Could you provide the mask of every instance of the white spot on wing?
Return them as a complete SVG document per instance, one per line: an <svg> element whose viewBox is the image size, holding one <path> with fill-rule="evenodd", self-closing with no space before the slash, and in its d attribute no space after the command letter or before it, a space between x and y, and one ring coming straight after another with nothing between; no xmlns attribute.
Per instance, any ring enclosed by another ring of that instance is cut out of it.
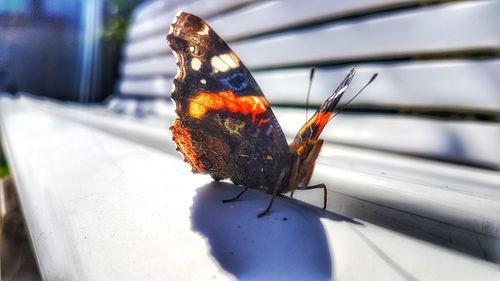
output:
<svg viewBox="0 0 500 281"><path fill-rule="evenodd" d="M220 59L225 63L231 68L237 68L239 65L239 61L235 55L232 55L232 53L228 54L224 54L220 55Z"/></svg>
<svg viewBox="0 0 500 281"><path fill-rule="evenodd" d="M202 64L200 59L196 58L192 58L191 63L191 68L196 71L200 70L201 66L201 64Z"/></svg>
<svg viewBox="0 0 500 281"><path fill-rule="evenodd" d="M229 70L230 68L230 66L225 63L219 56L215 56L211 58L211 64L215 71L225 72Z"/></svg>
<svg viewBox="0 0 500 281"><path fill-rule="evenodd" d="M229 70L229 69L233 69L239 67L240 63L239 59L238 59L234 53L230 52L230 53L223 54L219 56L215 56L211 58L211 64L215 72L225 72Z"/></svg>

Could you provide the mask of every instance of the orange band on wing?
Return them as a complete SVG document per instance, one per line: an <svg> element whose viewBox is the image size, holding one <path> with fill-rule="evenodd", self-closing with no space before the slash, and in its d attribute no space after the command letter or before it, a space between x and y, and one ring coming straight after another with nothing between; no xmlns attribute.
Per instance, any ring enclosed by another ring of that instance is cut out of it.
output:
<svg viewBox="0 0 500 281"><path fill-rule="evenodd" d="M194 118L200 119L210 110L227 110L231 112L237 112L245 115L252 114L252 121L255 121L257 115L266 112L270 106L264 96L237 96L231 91L222 91L213 93L207 92L201 92L190 100L189 107L189 115Z"/></svg>
<svg viewBox="0 0 500 281"><path fill-rule="evenodd" d="M171 128L170 128L172 132L173 138L179 150L183 155L185 160L190 163L193 169L193 172L201 172L205 171L205 167L203 163L199 159L192 142L191 135L188 129L182 126L180 119L176 119L174 123Z"/></svg>

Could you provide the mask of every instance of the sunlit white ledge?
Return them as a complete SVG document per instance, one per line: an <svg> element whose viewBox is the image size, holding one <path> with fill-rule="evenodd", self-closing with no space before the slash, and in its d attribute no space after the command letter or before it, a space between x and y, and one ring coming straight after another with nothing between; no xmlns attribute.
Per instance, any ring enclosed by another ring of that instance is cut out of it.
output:
<svg viewBox="0 0 500 281"><path fill-rule="evenodd" d="M104 109L81 108L36 101L3 99L0 103L2 142L10 163L35 252L43 277L47 280L111 280L204 279L213 277L218 279L273 280L280 278L291 280L449 280L493 280L500 276L498 266L359 220L347 219L289 199L278 199L270 216L258 220L255 215L269 200L269 195L251 191L240 201L224 206L220 201L237 193L240 189L226 183L213 183L208 176L193 175L177 155L169 153L173 148L166 127L151 119L142 124L134 120L104 114ZM423 204L435 195L439 201L458 200L455 211L468 207L467 199L480 200L479 196L466 195L444 188L434 191L426 184L409 177L403 186L403 174L389 167L400 163L398 159L387 161L385 167L363 167L378 158L363 160L363 155L352 158L345 164L324 162L334 154L347 157L350 151L327 147L318 166L315 180L322 180L329 176L335 177L336 184L330 186L333 196L336 190L359 192L362 185L372 188L373 202L378 200L374 194L385 198L387 204L402 201L398 187L402 187L408 201L423 198ZM411 166L402 159L399 169L404 170L404 166L425 169L425 162ZM476 207L498 214L497 204ZM472 169L464 168L464 174L492 176ZM448 167L442 170L445 176L460 168ZM479 209L471 209L462 216L476 215ZM420 188L420 192L409 192L409 187Z"/></svg>
<svg viewBox="0 0 500 281"><path fill-rule="evenodd" d="M420 201L414 213L436 219L482 233L500 237L500 175L494 171L421 159L390 153L367 149L345 147L331 144L325 146L318 161L319 165L313 180L332 183L331 190L344 192L349 195L367 196L375 202L408 211L416 200ZM173 107L170 116L137 119L133 116L117 115L97 106L84 109L80 107L40 101L35 99L25 98L20 101L27 106L45 110L64 119L71 119L129 140L150 146L161 151L179 156L171 139L169 128L175 118ZM295 115L293 109L274 109L279 120L288 120L280 123L288 137L292 137L300 127L305 115L300 109ZM327 127L324 135L335 134L341 120L336 120L332 126ZM348 189L337 190L337 182L347 180ZM407 192L411 192L396 200L385 200L393 196L399 196ZM428 189L433 191L425 197L418 193ZM387 189L374 191L378 183ZM387 195L384 191L393 192ZM449 196L458 196L453 199ZM359 189L360 193L354 193Z"/></svg>

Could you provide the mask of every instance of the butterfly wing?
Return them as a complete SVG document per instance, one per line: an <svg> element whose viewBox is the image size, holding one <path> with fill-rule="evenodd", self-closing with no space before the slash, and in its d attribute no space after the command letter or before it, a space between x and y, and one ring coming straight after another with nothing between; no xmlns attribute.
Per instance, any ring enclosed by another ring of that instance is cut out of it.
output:
<svg viewBox="0 0 500 281"><path fill-rule="evenodd" d="M261 90L248 70L230 48L202 19L182 11L173 21L167 40L177 59L178 72L174 80L174 88L171 99L175 100L178 117L171 128L173 138L184 158L193 167L193 172L208 173L215 179L230 178L234 183L254 187L272 187L281 170L289 165L290 155L286 140L278 122Z"/></svg>
<svg viewBox="0 0 500 281"><path fill-rule="evenodd" d="M356 72L356 68L352 68L331 96L325 100L312 117L304 124L295 137L293 142L290 144L291 150L301 150L301 146L302 148L312 141L316 141L329 121L333 118L333 113L340 100L350 84Z"/></svg>
<svg viewBox="0 0 500 281"><path fill-rule="evenodd" d="M289 145L290 151L294 156L294 166L290 182L292 190L297 187L300 188L306 188L310 181L314 169L315 163L320 151L323 141L319 139L321 133L333 116L333 112L350 84L355 74L355 68L353 68L347 75L332 95L327 99L323 103L318 109L311 119L306 122L299 131L294 139Z"/></svg>

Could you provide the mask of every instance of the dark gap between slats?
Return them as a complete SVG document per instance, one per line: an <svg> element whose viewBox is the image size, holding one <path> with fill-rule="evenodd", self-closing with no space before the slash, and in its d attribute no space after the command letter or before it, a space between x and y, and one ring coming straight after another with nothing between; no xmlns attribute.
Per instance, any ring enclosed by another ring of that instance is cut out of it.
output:
<svg viewBox="0 0 500 281"><path fill-rule="evenodd" d="M311 66L322 67L338 67L349 66L359 64L379 63L383 64L387 63L410 62L435 60L437 61L441 60L462 59L487 60L500 58L500 48L496 49L490 48L485 48L483 49L476 49L452 51L425 53L415 53L402 56L381 56L358 58L349 58L338 60L330 60L312 61L304 63L295 63L276 65L265 67L249 67L249 69L252 73L261 71L282 70L297 68L310 68ZM162 74L153 74L151 75L132 75L126 76L126 80L143 80L148 77L169 77L170 75ZM152 55L152 56L130 59L126 60L129 62L140 61L147 58L153 58L156 56ZM171 75L175 75L173 72Z"/></svg>
<svg viewBox="0 0 500 281"><path fill-rule="evenodd" d="M474 167L494 171L500 171L500 167L498 167L492 164L472 160L456 159L441 157L433 155L420 153L410 153L405 151L393 150L375 147L369 146L357 145L355 144L329 140L325 139L326 143L331 143L338 144L350 147L367 149L389 153L396 155L402 155L412 157L419 159L423 159L436 161L444 163L448 163L458 165L470 167Z"/></svg>
<svg viewBox="0 0 500 281"><path fill-rule="evenodd" d="M393 115L402 116L406 116L444 121L470 121L492 123L496 123L500 122L500 112L492 111L480 111L464 108L442 107L427 107L417 106L413 107L409 106L391 106L369 105L361 105L351 104L342 111L346 113L371 114ZM274 107L291 108L303 108L305 113L306 106L301 104L285 104L281 103L277 104L273 103L272 106ZM310 106L308 111L313 112L317 109L317 106Z"/></svg>
<svg viewBox="0 0 500 281"><path fill-rule="evenodd" d="M382 63L409 62L434 60L437 61L441 60L460 59L469 59L482 60L495 59L500 57L500 49L495 49L486 48L482 49L475 49L451 51L424 53L412 53L402 56L390 56L392 55L359 58L349 58L337 60L330 60L312 61L305 63L294 63L270 66L268 67L261 67L249 68L252 72L276 70L288 69L305 67L310 68L311 66L324 67L337 67L369 63Z"/></svg>

